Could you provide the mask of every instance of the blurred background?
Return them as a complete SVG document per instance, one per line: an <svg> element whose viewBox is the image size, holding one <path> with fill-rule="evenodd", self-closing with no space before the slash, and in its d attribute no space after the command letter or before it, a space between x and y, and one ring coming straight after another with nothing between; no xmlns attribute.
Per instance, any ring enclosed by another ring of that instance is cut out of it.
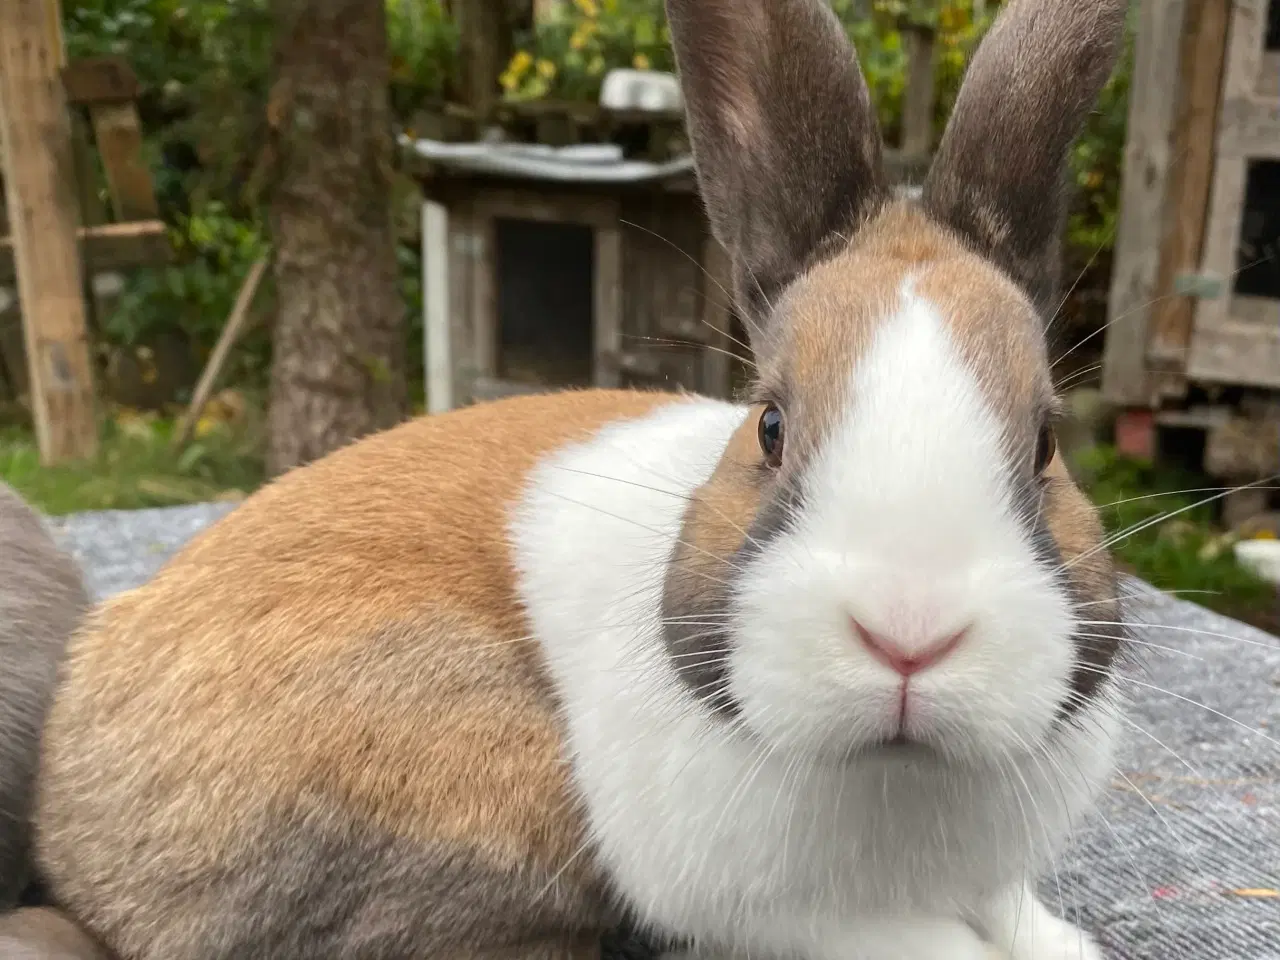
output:
<svg viewBox="0 0 1280 960"><path fill-rule="evenodd" d="M5 181L0 268L0 476L51 515L241 499L271 476L406 417L557 385L630 384L731 395L748 373L742 329L726 296L724 253L708 236L692 177L662 0L61 0L6 0L0 15L0 171ZM1263 0L1132 0L1127 51L1072 155L1072 206L1063 241L1064 304L1052 324L1057 379L1072 414L1060 441L1114 534L1121 563L1155 584L1270 630L1280 628L1272 549L1278 530L1272 486L1280 455L1280 280L1273 254L1280 223L1280 21ZM998 0L832 0L871 87L897 179L918 182L948 115L970 54L1000 5Z"/></svg>

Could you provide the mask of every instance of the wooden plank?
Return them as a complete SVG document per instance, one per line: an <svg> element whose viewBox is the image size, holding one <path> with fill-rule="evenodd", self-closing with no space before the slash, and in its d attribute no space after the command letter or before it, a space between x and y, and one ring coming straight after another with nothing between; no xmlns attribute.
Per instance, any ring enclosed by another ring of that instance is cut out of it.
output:
<svg viewBox="0 0 1280 960"><path fill-rule="evenodd" d="M473 384L476 376L474 339L475 333L472 305L474 286L473 275L476 269L476 245L474 239L474 219L468 202L458 202L447 207L448 267L449 284L448 295L450 359L454 403L460 406L473 400Z"/></svg>
<svg viewBox="0 0 1280 960"><path fill-rule="evenodd" d="M1198 301L1190 350L1194 354L1199 329L1216 327L1228 318L1233 298L1230 288L1237 271L1237 258L1243 218L1243 208L1246 190L1248 161L1244 156L1219 152L1216 157L1209 209L1204 234L1200 273L1222 282L1223 288L1219 296ZM1188 356L1188 376L1195 365L1194 356Z"/></svg>
<svg viewBox="0 0 1280 960"><path fill-rule="evenodd" d="M1267 18L1271 0L1233 0L1229 46L1224 74L1222 95L1224 100L1229 101L1247 98L1258 91L1258 79L1261 73L1267 27Z"/></svg>
<svg viewBox="0 0 1280 960"><path fill-rule="evenodd" d="M232 348L248 320L249 312L270 260L270 254L264 254L255 261L241 285L232 309L197 383L191 400L175 432L172 443L175 448L184 447L190 438L203 411L206 406Z"/></svg>
<svg viewBox="0 0 1280 960"><path fill-rule="evenodd" d="M451 342L450 316L449 235L448 211L443 205L427 199L422 206L422 233L421 237L424 340L424 363L426 386L426 409L429 414L444 413L458 405L454 390L454 360Z"/></svg>
<svg viewBox="0 0 1280 960"><path fill-rule="evenodd" d="M615 387L621 385L621 374L615 359L622 351L622 235L617 225L609 227L597 227L594 232L594 324L593 328L594 350L594 384L599 387Z"/></svg>
<svg viewBox="0 0 1280 960"><path fill-rule="evenodd" d="M142 130L136 106L131 102L119 104L102 104L91 107L89 112L99 152L101 156L116 221L126 222L155 219L159 213L152 174L144 159Z"/></svg>
<svg viewBox="0 0 1280 960"><path fill-rule="evenodd" d="M927 155L932 148L935 95L935 32L932 27L921 24L908 24L903 30L907 63L907 73L902 110L902 128L901 149L905 155Z"/></svg>
<svg viewBox="0 0 1280 960"><path fill-rule="evenodd" d="M719 242L709 232L704 241L701 259L703 271L700 319L705 327L714 332L705 345L703 365L704 377L703 391L711 396L728 399L732 393L734 356L742 356L746 351L742 345L734 343L731 332L732 316L732 282L730 258Z"/></svg>
<svg viewBox="0 0 1280 960"><path fill-rule="evenodd" d="M524 396L549 392L555 388L548 385L509 380L490 376L481 376L476 378L471 393L475 402L481 402L517 396Z"/></svg>
<svg viewBox="0 0 1280 960"><path fill-rule="evenodd" d="M1272 96L1264 99L1252 95L1227 99L1222 103L1219 139L1219 149L1248 156L1252 159L1280 159L1280 97Z"/></svg>
<svg viewBox="0 0 1280 960"><path fill-rule="evenodd" d="M75 235L79 224L70 120L63 88L57 70L62 54L49 35L49 8L40 0L6 0L0 11L0 122L3 126L5 187L28 358L32 411L43 464L94 456L98 446L93 367L89 348L80 258Z"/></svg>
<svg viewBox="0 0 1280 960"><path fill-rule="evenodd" d="M1152 402L1146 359L1150 305L1157 275L1170 161L1170 145L1178 84L1178 62L1186 0L1142 0L1137 29L1137 46L1131 86L1120 199L1120 216L1108 306L1108 329L1104 344L1102 391L1105 399L1118 405L1146 405Z"/></svg>
<svg viewBox="0 0 1280 960"><path fill-rule="evenodd" d="M476 377L496 377L499 373L500 320L498 312L497 283L497 247L496 225L492 217L474 210L472 227L471 309L473 360Z"/></svg>
<svg viewBox="0 0 1280 960"><path fill-rule="evenodd" d="M61 77L68 101L71 105L82 106L135 103L141 93L141 86L130 64L122 57L105 56L75 59L62 68Z"/></svg>
<svg viewBox="0 0 1280 960"><path fill-rule="evenodd" d="M160 221L144 221L135 223L107 224L76 228L74 232L78 247L77 262L83 261L92 265L94 272L105 272L168 263L172 258L173 253L166 225ZM15 276L15 262L12 237L0 237L0 283L10 282Z"/></svg>
<svg viewBox="0 0 1280 960"><path fill-rule="evenodd" d="M499 95L498 79L509 57L512 37L508 36L502 3L492 0L455 0L452 12L459 36L459 56L463 74L462 80L464 97L467 104L483 122L490 117Z"/></svg>
<svg viewBox="0 0 1280 960"><path fill-rule="evenodd" d="M1214 146L1231 0L1188 0L1187 19L1182 36L1180 71L1182 75L1168 191L1168 210L1149 324L1148 358L1156 365L1165 364L1182 371L1191 339L1195 302L1191 297L1174 295L1177 274L1199 269L1214 166Z"/></svg>
<svg viewBox="0 0 1280 960"><path fill-rule="evenodd" d="M1204 382L1280 389L1280 305L1277 305L1272 324L1260 324L1253 320L1228 317L1208 325L1198 318L1194 332L1188 362L1187 373L1190 378Z"/></svg>
<svg viewBox="0 0 1280 960"><path fill-rule="evenodd" d="M618 203L615 197L586 192L558 192L486 185L477 192L473 201L476 215L498 219L514 219L553 223L577 223L594 227L607 227L616 225L618 216Z"/></svg>

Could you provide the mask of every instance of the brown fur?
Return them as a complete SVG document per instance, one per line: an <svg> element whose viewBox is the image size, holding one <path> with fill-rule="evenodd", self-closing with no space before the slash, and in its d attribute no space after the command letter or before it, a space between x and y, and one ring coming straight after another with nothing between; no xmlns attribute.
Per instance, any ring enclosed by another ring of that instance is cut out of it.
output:
<svg viewBox="0 0 1280 960"><path fill-rule="evenodd" d="M557 711L516 600L504 529L507 511L538 456L611 420L639 415L677 397L620 390L512 400L416 421L358 443L265 488L192 543L149 584L104 606L70 646L68 677L50 717L39 800L38 852L54 896L126 960L478 956L566 941L614 922L602 880L594 873L561 758Z"/></svg>
<svg viewBox="0 0 1280 960"><path fill-rule="evenodd" d="M59 550L34 511L10 488L0 483L0 911L15 904L28 881L29 818L41 730L57 678L57 669L66 641L90 602L73 559Z"/></svg>

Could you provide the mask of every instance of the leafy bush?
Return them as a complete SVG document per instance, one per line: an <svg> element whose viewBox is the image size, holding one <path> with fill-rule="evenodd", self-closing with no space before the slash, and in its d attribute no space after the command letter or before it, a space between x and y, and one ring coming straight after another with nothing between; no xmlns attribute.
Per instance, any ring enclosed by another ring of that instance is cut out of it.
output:
<svg viewBox="0 0 1280 960"><path fill-rule="evenodd" d="M1111 550L1119 563L1162 590L1194 592L1187 598L1229 615L1247 620L1274 608L1276 593L1272 586L1237 564L1229 547L1231 540L1214 527L1213 491L1207 490L1204 479L1122 456L1110 447L1098 447L1080 451L1073 466L1082 486L1099 507L1103 524L1113 543Z"/></svg>
<svg viewBox="0 0 1280 960"><path fill-rule="evenodd" d="M114 310L102 319L100 332L111 345L130 346L146 341L160 330L178 328L202 358L212 349L250 267L268 249L264 230L258 222L233 218L222 203L210 202L192 215L179 215L177 225L169 231L177 262L162 267L144 268L131 273ZM230 381L264 382L269 360L269 332L262 325L244 332L225 377Z"/></svg>

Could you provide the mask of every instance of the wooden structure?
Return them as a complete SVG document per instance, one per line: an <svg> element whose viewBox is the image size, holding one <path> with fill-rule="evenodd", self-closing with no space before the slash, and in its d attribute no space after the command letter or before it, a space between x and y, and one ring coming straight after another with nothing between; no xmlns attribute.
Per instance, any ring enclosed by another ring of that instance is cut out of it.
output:
<svg viewBox="0 0 1280 960"><path fill-rule="evenodd" d="M745 353L732 330L725 256L708 232L691 179L687 177L634 185L567 184L480 176L434 176L422 172L426 190L423 224L428 410L435 413L464 404L553 386L651 384L727 396L733 387L733 355Z"/></svg>
<svg viewBox="0 0 1280 960"><path fill-rule="evenodd" d="M42 460L47 463L93 455L98 443L93 369L84 281L100 272L165 261L169 255L166 229L159 219L151 175L142 160L136 77L120 59L65 62L58 0L8 0L0 12L0 170L4 183L4 201L0 206L0 287L16 283L21 313L29 392ZM115 223L109 223L97 194L95 165L88 146L90 125L105 170Z"/></svg>
<svg viewBox="0 0 1280 960"><path fill-rule="evenodd" d="M404 154L407 169L421 185L425 355L429 413L515 393L573 385L649 385L729 397L745 374L747 338L732 309L727 255L711 236L694 179L681 109L610 109L596 103L504 102L497 98L497 74L484 67L493 87L476 96L477 72L464 66L473 102L447 105L413 122L414 135L434 141L475 141L485 129L500 128L507 140L553 147L612 144L623 147L627 158L661 166L665 172L644 179L515 175L462 169L422 159L408 140ZM897 181L919 181L930 162L934 102L934 30L914 20L904 24L911 56L901 149L886 152L890 175ZM507 39L495 35L501 19L471 10L491 0L455 0L465 56L488 65Z"/></svg>
<svg viewBox="0 0 1280 960"><path fill-rule="evenodd" d="M1142 0L1134 72L1130 89L1130 112L1103 373L1104 398L1123 408L1118 436L1129 452L1152 455L1160 428L1190 428L1204 433L1203 466L1210 474L1233 480L1253 479L1280 470L1275 450L1280 419L1272 391L1280 391L1280 81L1280 0Z"/></svg>

